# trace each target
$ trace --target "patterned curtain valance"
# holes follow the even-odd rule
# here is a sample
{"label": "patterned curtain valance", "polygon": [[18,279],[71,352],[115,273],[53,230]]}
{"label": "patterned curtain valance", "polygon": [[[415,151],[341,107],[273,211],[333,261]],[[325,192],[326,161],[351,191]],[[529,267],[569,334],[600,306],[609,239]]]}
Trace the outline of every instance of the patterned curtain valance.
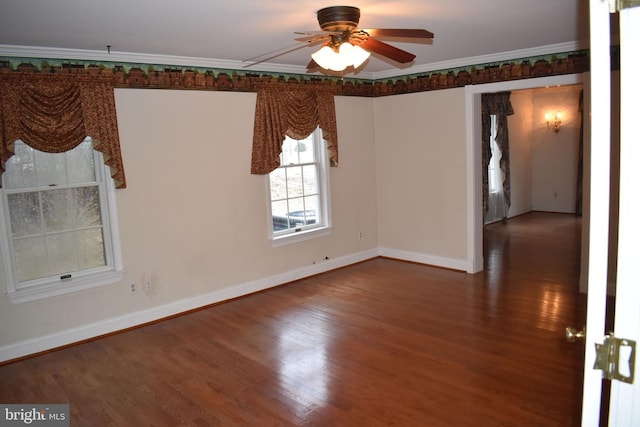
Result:
{"label": "patterned curtain valance", "polygon": [[103,153],[105,164],[109,166],[117,188],[126,188],[126,183],[120,149],[112,77],[68,74],[8,73],[0,75],[0,172],[4,172],[6,162],[14,153],[14,142],[19,139],[35,149],[45,152],[58,153],[67,151],[77,146],[89,135],[93,140],[95,149]]}
{"label": "patterned curtain valance", "polygon": [[492,115],[513,115],[514,113],[510,99],[510,92],[498,92],[500,93],[483,94],[481,102],[482,104],[482,113]]}
{"label": "patterned curtain valance", "polygon": [[338,147],[334,99],[335,87],[326,85],[307,85],[297,86],[279,83],[265,83],[260,86],[257,93],[251,166],[251,174],[268,174],[279,166],[279,159],[285,135],[298,140],[309,136],[319,125],[323,133],[323,138],[326,142],[330,160],[330,165],[335,167],[338,163]]}

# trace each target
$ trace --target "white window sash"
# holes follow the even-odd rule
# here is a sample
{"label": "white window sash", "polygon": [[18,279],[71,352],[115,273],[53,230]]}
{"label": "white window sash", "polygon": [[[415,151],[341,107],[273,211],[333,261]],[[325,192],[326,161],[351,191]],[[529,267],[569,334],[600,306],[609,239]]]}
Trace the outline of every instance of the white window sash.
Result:
{"label": "white window sash", "polygon": [[6,294],[13,303],[20,303],[65,294],[99,286],[121,282],[124,270],[120,242],[114,181],[110,176],[110,168],[104,164],[102,154],[94,150],[94,160],[96,167],[96,180],[99,186],[104,185],[104,191],[99,191],[100,205],[102,218],[103,240],[106,265],[92,269],[72,273],[71,278],[63,279],[58,276],[51,276],[22,282],[18,282],[13,259],[12,237],[9,232],[9,218],[7,192],[2,190],[2,203],[3,207],[0,211],[0,236],[2,240],[0,247],[2,253],[4,273],[6,284]]}
{"label": "white window sash", "polygon": [[322,130],[318,127],[313,134],[315,155],[318,160],[316,161],[318,177],[319,207],[318,217],[322,220],[318,223],[305,226],[301,230],[291,229],[274,233],[270,180],[270,176],[266,175],[266,181],[268,205],[268,227],[269,233],[268,237],[271,241],[273,246],[280,246],[295,243],[329,234],[331,228],[330,207],[328,166],[328,157],[325,140],[322,137]]}

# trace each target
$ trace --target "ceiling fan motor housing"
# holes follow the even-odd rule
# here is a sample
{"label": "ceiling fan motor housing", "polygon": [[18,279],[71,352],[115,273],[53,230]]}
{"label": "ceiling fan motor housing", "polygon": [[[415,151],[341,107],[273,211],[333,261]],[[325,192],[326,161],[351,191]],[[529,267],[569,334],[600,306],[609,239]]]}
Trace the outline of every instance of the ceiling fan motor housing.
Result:
{"label": "ceiling fan motor housing", "polygon": [[321,28],[326,31],[350,31],[354,29],[358,26],[360,15],[360,8],[349,6],[332,6],[321,9],[317,12],[317,18]]}

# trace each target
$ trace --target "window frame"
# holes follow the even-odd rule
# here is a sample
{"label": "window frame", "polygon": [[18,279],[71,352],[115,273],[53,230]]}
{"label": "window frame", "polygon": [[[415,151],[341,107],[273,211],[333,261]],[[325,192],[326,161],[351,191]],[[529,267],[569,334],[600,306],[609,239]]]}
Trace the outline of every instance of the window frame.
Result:
{"label": "window frame", "polygon": [[[105,265],[87,270],[72,272],[70,279],[55,275],[18,282],[15,270],[8,201],[7,196],[8,192],[4,186],[0,190],[0,237],[2,241],[0,245],[0,252],[6,285],[6,294],[13,303],[19,303],[51,297],[114,283],[121,281],[124,269],[121,250],[117,213],[115,189],[115,183],[110,175],[110,168],[104,164],[103,155],[98,150],[92,149],[95,173],[95,183],[97,184],[101,211],[104,249],[105,253]],[[79,187],[83,185],[74,186],[70,187]]]}
{"label": "window frame", "polygon": [[322,131],[319,126],[310,134],[315,152],[315,162],[318,175],[317,179],[319,211],[321,221],[316,224],[306,226],[300,229],[290,229],[286,231],[274,232],[273,223],[272,203],[271,194],[271,173],[266,176],[266,188],[268,212],[268,237],[271,241],[273,246],[281,246],[327,235],[331,233],[331,224],[329,187],[329,163],[326,142],[322,136]]}

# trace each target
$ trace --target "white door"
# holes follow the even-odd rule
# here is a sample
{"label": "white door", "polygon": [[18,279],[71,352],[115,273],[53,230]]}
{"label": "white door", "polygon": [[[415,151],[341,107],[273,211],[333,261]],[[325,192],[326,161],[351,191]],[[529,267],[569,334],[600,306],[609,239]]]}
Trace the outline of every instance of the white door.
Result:
{"label": "white door", "polygon": [[[620,204],[617,284],[616,301],[616,319],[614,329],[616,336],[640,342],[640,282],[637,277],[637,265],[640,252],[640,87],[636,71],[640,65],[640,7],[640,3],[635,1],[636,7],[620,10],[621,82],[621,127]],[[640,426],[640,378],[636,378],[634,384],[613,382],[611,395],[609,425],[613,427],[622,426]]]}
{"label": "white door", "polygon": [[[589,280],[582,421],[582,426],[598,426],[599,420],[602,372],[592,369],[595,359],[595,344],[603,342],[606,293],[607,231],[608,211],[610,99],[609,83],[609,0],[590,0],[591,53],[591,203],[589,258]],[[640,286],[634,283],[636,255],[640,253],[640,119],[640,85],[637,78],[633,79],[633,73],[640,65],[637,53],[640,49],[640,6],[621,10],[620,15],[620,42],[621,118],[620,127],[621,149],[618,266],[616,290],[616,317],[614,331],[616,336],[638,342],[640,337]],[[634,385],[613,381],[611,394],[609,423],[610,427],[640,426],[640,379],[636,378]],[[621,361],[621,370],[626,370],[626,362]]]}

